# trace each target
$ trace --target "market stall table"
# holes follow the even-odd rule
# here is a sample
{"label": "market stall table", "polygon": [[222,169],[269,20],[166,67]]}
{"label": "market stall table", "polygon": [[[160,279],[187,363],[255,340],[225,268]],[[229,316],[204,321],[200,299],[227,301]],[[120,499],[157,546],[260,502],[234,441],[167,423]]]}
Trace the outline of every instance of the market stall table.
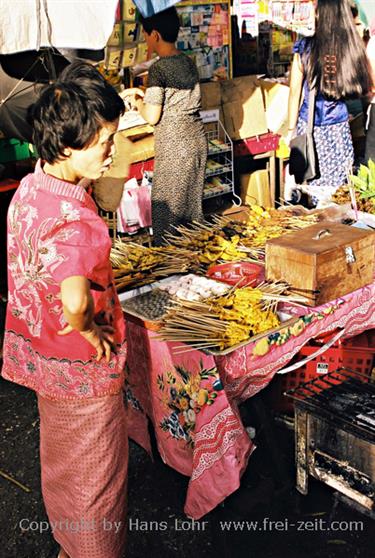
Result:
{"label": "market stall table", "polygon": [[177,343],[157,341],[156,333],[134,322],[127,319],[128,361],[128,376],[126,388],[129,412],[129,436],[150,452],[150,443],[147,425],[147,416],[152,421],[160,454],[165,463],[190,478],[184,511],[196,521],[209,512],[239,487],[241,475],[246,467],[248,459],[255,447],[242,424],[238,411],[238,405],[264,388],[278,371],[282,369],[305,344],[322,333],[343,329],[346,336],[352,336],[375,327],[375,282],[337,300],[316,308],[293,307],[292,311],[302,317],[288,329],[248,344],[225,355],[214,356],[195,350],[187,352],[176,352]]}

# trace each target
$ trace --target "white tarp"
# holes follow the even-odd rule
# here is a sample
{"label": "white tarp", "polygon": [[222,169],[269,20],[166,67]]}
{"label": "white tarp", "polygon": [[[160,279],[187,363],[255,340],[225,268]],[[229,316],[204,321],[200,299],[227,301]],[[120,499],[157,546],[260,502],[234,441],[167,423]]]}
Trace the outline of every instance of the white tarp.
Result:
{"label": "white tarp", "polygon": [[53,46],[57,48],[88,49],[98,50],[104,48],[113,29],[118,0],[0,0],[0,54],[9,54],[29,50],[38,50],[42,47]]}

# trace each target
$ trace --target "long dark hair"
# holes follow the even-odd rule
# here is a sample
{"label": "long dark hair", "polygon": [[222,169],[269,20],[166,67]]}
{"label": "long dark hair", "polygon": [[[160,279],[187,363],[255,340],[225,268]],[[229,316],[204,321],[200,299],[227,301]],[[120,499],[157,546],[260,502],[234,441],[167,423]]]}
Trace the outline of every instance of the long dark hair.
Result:
{"label": "long dark hair", "polygon": [[307,64],[307,80],[310,85],[316,84],[319,91],[329,98],[336,100],[343,98],[365,96],[371,91],[372,83],[370,64],[366,55],[365,46],[356,29],[349,0],[318,0],[316,11],[316,24],[315,33],[311,40],[311,47]]}

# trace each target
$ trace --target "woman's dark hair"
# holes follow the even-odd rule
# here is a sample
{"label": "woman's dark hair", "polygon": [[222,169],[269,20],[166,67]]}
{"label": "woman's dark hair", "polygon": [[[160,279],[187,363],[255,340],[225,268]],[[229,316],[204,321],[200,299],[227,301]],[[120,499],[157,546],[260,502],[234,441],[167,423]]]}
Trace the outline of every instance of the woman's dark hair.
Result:
{"label": "woman's dark hair", "polygon": [[363,42],[357,32],[351,10],[351,6],[349,0],[318,0],[316,15],[316,26],[315,33],[311,40],[311,47],[307,64],[307,79],[309,84],[316,84],[318,88],[326,97],[336,100],[343,98],[365,96],[371,91],[372,83],[370,67]]}
{"label": "woman's dark hair", "polygon": [[93,143],[104,123],[116,121],[124,111],[124,102],[115,90],[93,66],[84,62],[74,62],[61,73],[57,81],[44,89],[36,103],[30,107],[29,115],[33,128],[33,141],[41,158],[51,164],[65,158],[64,149],[68,147],[75,149],[84,149]]}
{"label": "woman's dark hair", "polygon": [[170,43],[175,43],[177,39],[180,26],[179,16],[175,7],[171,7],[150,17],[144,18],[141,14],[140,21],[144,30],[148,35],[154,30],[159,32],[163,40]]}

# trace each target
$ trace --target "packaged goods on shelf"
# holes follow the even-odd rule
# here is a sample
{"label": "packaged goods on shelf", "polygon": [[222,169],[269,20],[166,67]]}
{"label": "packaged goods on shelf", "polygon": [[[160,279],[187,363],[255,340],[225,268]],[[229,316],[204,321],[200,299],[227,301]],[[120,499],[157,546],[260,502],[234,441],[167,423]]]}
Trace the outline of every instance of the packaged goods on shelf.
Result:
{"label": "packaged goods on shelf", "polygon": [[181,26],[177,40],[177,48],[190,56],[196,63],[201,80],[210,80],[214,78],[225,79],[231,77],[231,59],[230,20],[230,5],[229,1],[216,2],[204,1],[197,3],[193,0],[177,4],[177,10],[179,14]]}

